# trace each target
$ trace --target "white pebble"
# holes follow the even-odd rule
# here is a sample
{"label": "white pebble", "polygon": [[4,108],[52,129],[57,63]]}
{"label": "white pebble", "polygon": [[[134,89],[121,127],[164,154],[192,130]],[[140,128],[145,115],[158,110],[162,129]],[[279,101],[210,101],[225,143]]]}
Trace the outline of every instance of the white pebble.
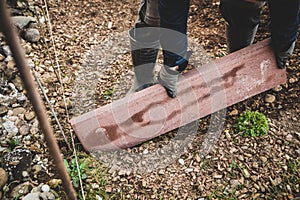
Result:
{"label": "white pebble", "polygon": [[108,22],[108,29],[111,29],[112,27],[113,22],[112,24],[112,22]]}
{"label": "white pebble", "polygon": [[146,149],[143,151],[143,154],[148,154],[149,151]]}
{"label": "white pebble", "polygon": [[10,133],[16,134],[18,133],[18,129],[14,124],[12,121],[7,121],[2,124],[2,125],[7,132]]}
{"label": "white pebble", "polygon": [[184,165],[184,163],[185,163],[183,159],[180,159],[178,160],[179,164]]}
{"label": "white pebble", "polygon": [[26,171],[22,171],[22,175],[24,178],[29,176],[28,172]]}
{"label": "white pebble", "polygon": [[8,116],[12,116],[13,115],[13,111],[12,110],[8,110],[7,114]]}
{"label": "white pebble", "polygon": [[31,139],[31,137],[32,136],[28,135],[24,137],[25,142],[26,141],[30,141]]}
{"label": "white pebble", "polygon": [[96,195],[96,200],[102,200],[102,197],[98,195]]}
{"label": "white pebble", "polygon": [[50,191],[50,187],[49,186],[45,184],[45,186],[44,184],[41,188],[42,192],[49,192]]}

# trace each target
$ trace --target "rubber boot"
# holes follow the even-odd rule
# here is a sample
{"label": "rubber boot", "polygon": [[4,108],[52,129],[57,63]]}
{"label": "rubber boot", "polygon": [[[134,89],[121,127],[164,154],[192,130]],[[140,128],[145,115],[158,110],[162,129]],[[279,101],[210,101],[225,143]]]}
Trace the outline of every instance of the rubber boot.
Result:
{"label": "rubber boot", "polygon": [[158,80],[159,84],[160,84],[165,88],[167,93],[169,97],[174,98],[177,96],[177,90],[176,83],[177,83],[180,72],[179,72],[176,70],[165,65],[164,65],[159,72],[158,76]]}
{"label": "rubber boot", "polygon": [[156,81],[154,77],[154,70],[158,52],[160,45],[158,38],[157,28],[134,28],[129,31],[129,35],[131,48],[131,53],[135,76],[134,84],[129,91],[128,94],[142,90],[155,84]]}
{"label": "rubber boot", "polygon": [[191,55],[192,55],[192,51],[188,51],[185,59],[182,58],[182,62],[176,66],[172,67],[165,65],[162,67],[158,75],[158,83],[162,85],[166,90],[167,93],[169,97],[174,98],[177,96],[177,86],[176,86],[178,79],[180,73],[185,70],[188,64],[188,61]]}
{"label": "rubber boot", "polygon": [[282,47],[281,48],[279,47],[274,47],[275,51],[275,54],[277,66],[280,69],[284,69],[286,66],[287,61],[290,56],[293,52],[295,45],[295,40],[293,43],[286,48]]}

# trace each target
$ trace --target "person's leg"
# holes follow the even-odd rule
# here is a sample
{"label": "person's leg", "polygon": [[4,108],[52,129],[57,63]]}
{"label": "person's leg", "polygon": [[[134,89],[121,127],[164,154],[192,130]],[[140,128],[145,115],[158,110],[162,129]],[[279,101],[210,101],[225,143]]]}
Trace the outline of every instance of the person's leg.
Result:
{"label": "person's leg", "polygon": [[131,47],[132,63],[133,61],[135,76],[135,80],[134,84],[130,90],[129,93],[137,92],[150,86],[155,83],[154,74],[154,70],[157,56],[160,45],[159,40],[159,34],[158,27],[160,22],[158,10],[158,0],[142,0],[139,12],[139,17],[136,23],[134,28],[129,31],[129,35]]}
{"label": "person's leg", "polygon": [[264,4],[264,2],[253,3],[247,2],[244,0],[221,0],[220,5],[220,11],[223,17],[226,21],[226,34],[227,40],[228,52],[233,52],[245,47],[253,43],[256,32],[260,21],[261,15],[261,9]]}
{"label": "person's leg", "polygon": [[189,0],[160,0],[159,3],[160,25],[161,29],[160,37],[160,41],[163,51],[164,61],[164,65],[160,71],[158,78],[158,82],[165,87],[168,95],[173,98],[176,97],[177,93],[176,85],[178,78],[179,73],[184,70],[187,66],[188,55],[187,54],[187,45],[188,47],[186,32],[187,34],[187,21],[190,2]]}
{"label": "person's leg", "polygon": [[278,68],[283,68],[286,66],[286,62],[289,57],[292,53],[294,49],[296,39],[297,39],[299,20],[299,0],[279,1],[275,1],[273,0],[268,2],[271,16],[271,26],[272,40],[272,44],[274,48]]}
{"label": "person's leg", "polygon": [[158,0],[142,0],[140,5],[139,12],[139,17],[135,26],[138,27],[139,27],[139,23],[146,23],[146,25],[150,26],[154,26],[158,27],[160,24],[160,20],[158,8]]}

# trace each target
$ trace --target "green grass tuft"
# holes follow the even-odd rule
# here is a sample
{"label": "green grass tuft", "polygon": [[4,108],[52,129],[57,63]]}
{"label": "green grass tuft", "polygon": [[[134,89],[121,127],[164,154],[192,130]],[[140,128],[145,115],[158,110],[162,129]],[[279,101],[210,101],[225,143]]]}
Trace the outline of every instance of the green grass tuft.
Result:
{"label": "green grass tuft", "polygon": [[248,111],[244,113],[239,117],[236,124],[234,126],[235,130],[243,136],[246,137],[250,136],[253,137],[262,136],[268,133],[269,128],[267,119],[262,113],[255,111],[256,112]]}

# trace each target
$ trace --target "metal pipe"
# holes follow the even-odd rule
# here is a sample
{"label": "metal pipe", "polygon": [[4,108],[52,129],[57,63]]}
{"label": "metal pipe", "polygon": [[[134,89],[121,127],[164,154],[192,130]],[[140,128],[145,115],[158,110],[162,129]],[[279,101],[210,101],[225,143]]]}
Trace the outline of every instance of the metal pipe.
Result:
{"label": "metal pipe", "polygon": [[53,130],[48,119],[44,105],[38,91],[31,72],[30,73],[30,68],[26,63],[24,51],[21,46],[19,40],[17,33],[8,12],[6,8],[6,0],[0,0],[0,24],[1,30],[4,34],[6,40],[9,45],[17,67],[19,71],[30,101],[31,102],[44,135],[45,140],[49,149],[49,152],[53,159],[55,165],[59,173],[62,183],[67,195],[70,200],[77,200],[76,194],[71,182],[70,178],[64,165],[63,159],[61,154],[56,140],[53,133]]}

